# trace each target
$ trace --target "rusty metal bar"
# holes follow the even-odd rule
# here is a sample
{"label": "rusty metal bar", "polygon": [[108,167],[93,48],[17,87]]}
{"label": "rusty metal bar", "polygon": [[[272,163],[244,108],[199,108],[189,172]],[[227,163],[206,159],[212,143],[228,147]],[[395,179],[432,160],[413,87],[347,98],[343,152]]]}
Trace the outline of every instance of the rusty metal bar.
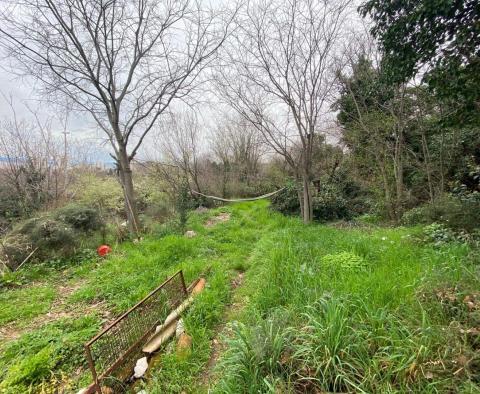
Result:
{"label": "rusty metal bar", "polygon": [[117,370],[124,372],[115,372],[122,375],[128,367],[129,359],[142,345],[154,331],[159,322],[164,320],[171,310],[175,308],[188,297],[188,291],[185,282],[183,272],[180,270],[174,274],[104,329],[85,344],[86,358],[93,377],[93,383],[89,388],[89,392],[102,393],[101,382]]}
{"label": "rusty metal bar", "polygon": [[102,394],[101,386],[100,386],[98,377],[96,371],[95,366],[91,352],[90,347],[86,345],[85,346],[86,357],[89,365],[90,372],[91,371],[94,383],[93,384],[95,392],[97,392],[100,394]]}
{"label": "rusty metal bar", "polygon": [[113,322],[89,341],[87,342],[86,346],[90,345],[97,340],[113,327],[117,325],[121,321],[133,311],[163,288],[167,284],[174,279],[177,275],[181,275],[184,284],[182,269],[166,280],[159,286],[146,296],[140,301],[135,305],[130,308]]}
{"label": "rusty metal bar", "polygon": [[185,283],[184,274],[183,276],[183,271],[178,271],[180,272],[181,280],[183,287],[183,289],[185,296],[188,296],[188,292],[187,287]]}

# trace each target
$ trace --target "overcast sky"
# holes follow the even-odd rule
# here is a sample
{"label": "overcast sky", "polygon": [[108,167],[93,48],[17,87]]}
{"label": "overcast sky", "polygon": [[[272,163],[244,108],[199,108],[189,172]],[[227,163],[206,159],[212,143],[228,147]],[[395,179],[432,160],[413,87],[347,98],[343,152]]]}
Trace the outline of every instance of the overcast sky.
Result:
{"label": "overcast sky", "polygon": [[[30,108],[37,109],[47,117],[62,115],[62,110],[45,101],[39,102],[40,97],[35,93],[35,81],[31,78],[21,78],[11,73],[8,67],[8,61],[0,51],[0,95],[8,98],[11,97],[17,116],[21,118],[31,116],[25,108],[26,103]],[[87,114],[71,113],[69,116],[68,125],[69,137],[73,140],[84,140],[89,142],[89,146],[93,154],[99,157],[104,157],[107,161],[111,160],[108,154],[111,150],[106,143],[102,133],[98,131],[91,117]],[[4,97],[0,97],[0,120],[4,120],[12,117],[12,113],[10,108]],[[139,158],[146,158],[151,155],[147,148],[139,152]],[[208,117],[212,121],[214,116],[208,115],[209,112],[206,106],[202,106],[203,118]],[[59,123],[57,129],[57,133],[61,133],[62,129]],[[353,22],[357,19],[359,15],[353,15]],[[350,19],[347,24],[349,25],[353,23]],[[201,139],[206,143],[206,138]],[[358,0],[353,2],[358,4]]]}
{"label": "overcast sky", "polygon": [[[35,81],[31,78],[21,78],[9,71],[5,56],[1,56],[0,61],[0,121],[11,119],[13,115],[9,102],[10,100],[18,118],[23,118],[28,119],[32,116],[26,107],[27,106],[33,110],[36,110],[46,118],[64,117],[64,111],[41,99],[35,90]],[[99,133],[90,117],[79,113],[71,112],[68,117],[68,137],[72,142],[81,140],[88,146],[92,157],[94,157],[99,161],[109,162],[113,159],[109,156],[110,149],[105,143],[103,136]],[[53,123],[54,132],[60,135],[64,128],[59,121]]]}

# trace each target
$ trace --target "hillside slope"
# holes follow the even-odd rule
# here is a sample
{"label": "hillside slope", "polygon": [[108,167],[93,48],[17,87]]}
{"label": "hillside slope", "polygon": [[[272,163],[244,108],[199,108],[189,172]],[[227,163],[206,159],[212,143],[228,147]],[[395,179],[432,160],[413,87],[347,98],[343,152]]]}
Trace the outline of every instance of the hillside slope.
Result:
{"label": "hillside slope", "polygon": [[475,253],[463,244],[427,245],[417,240],[418,229],[361,227],[349,228],[320,225],[304,226],[298,219],[284,217],[270,211],[265,201],[230,205],[207,213],[191,213],[188,227],[197,234],[191,238],[174,234],[151,235],[141,242],[121,244],[107,260],[87,259],[75,266],[60,267],[49,264],[25,269],[11,279],[14,284],[0,292],[0,321],[2,325],[0,364],[0,392],[11,393],[34,391],[52,392],[59,385],[67,392],[83,387],[90,379],[82,353],[82,344],[104,325],[136,302],[178,269],[183,269],[188,283],[206,271],[208,286],[185,315],[186,330],[193,338],[192,352],[178,355],[170,344],[150,369],[148,381],[129,389],[133,391],[145,388],[148,393],[173,393],[342,392],[478,392],[479,361],[478,353],[479,296],[478,261]]}

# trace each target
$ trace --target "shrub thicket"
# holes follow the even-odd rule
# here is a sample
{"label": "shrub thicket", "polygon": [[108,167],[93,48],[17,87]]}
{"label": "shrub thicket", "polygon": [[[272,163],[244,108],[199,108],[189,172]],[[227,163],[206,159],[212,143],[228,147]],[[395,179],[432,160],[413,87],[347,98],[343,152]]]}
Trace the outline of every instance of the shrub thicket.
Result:
{"label": "shrub thicket", "polygon": [[39,259],[47,259],[59,257],[68,257],[72,256],[79,245],[84,236],[102,228],[103,224],[97,211],[93,208],[77,205],[69,205],[65,207],[41,217],[29,219],[20,223],[7,235],[2,243],[2,258],[11,269],[16,269],[32,250],[36,249],[35,257]]}
{"label": "shrub thicket", "polygon": [[195,202],[193,198],[190,193],[188,184],[184,181],[180,186],[176,196],[175,205],[176,210],[178,217],[181,232],[184,231],[187,222],[188,216],[188,211],[195,207]]}
{"label": "shrub thicket", "polygon": [[[328,221],[344,219],[350,219],[354,213],[349,207],[349,202],[339,185],[332,183],[325,183],[320,185],[319,189],[313,191],[313,215],[315,220],[320,221]],[[283,191],[273,196],[271,207],[275,210],[287,215],[298,215],[300,212],[300,207],[298,190],[298,186],[293,183],[289,183]]]}
{"label": "shrub thicket", "polygon": [[479,227],[480,219],[480,199],[474,198],[463,198],[451,195],[446,195],[433,203],[414,208],[404,214],[402,219],[403,223],[408,225],[423,224],[439,223],[455,231],[465,231],[470,232]]}
{"label": "shrub thicket", "polygon": [[58,210],[55,214],[55,218],[61,222],[66,223],[70,225],[76,230],[86,232],[98,230],[101,226],[101,222],[99,214],[97,210],[91,207],[74,204],[70,204]]}

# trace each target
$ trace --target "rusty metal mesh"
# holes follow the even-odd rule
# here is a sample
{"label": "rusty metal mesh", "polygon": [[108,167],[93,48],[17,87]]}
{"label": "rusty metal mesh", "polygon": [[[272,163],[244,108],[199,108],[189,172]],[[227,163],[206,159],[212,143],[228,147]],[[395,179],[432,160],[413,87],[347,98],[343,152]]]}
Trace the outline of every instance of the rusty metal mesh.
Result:
{"label": "rusty metal mesh", "polygon": [[164,320],[172,310],[179,306],[187,295],[183,274],[180,270],[115,321],[86,344],[86,352],[94,380],[100,381],[106,379],[116,377],[121,380],[129,376],[121,376],[125,373],[131,373],[133,367],[132,363],[141,352],[141,348],[145,342],[154,331],[156,326]]}

